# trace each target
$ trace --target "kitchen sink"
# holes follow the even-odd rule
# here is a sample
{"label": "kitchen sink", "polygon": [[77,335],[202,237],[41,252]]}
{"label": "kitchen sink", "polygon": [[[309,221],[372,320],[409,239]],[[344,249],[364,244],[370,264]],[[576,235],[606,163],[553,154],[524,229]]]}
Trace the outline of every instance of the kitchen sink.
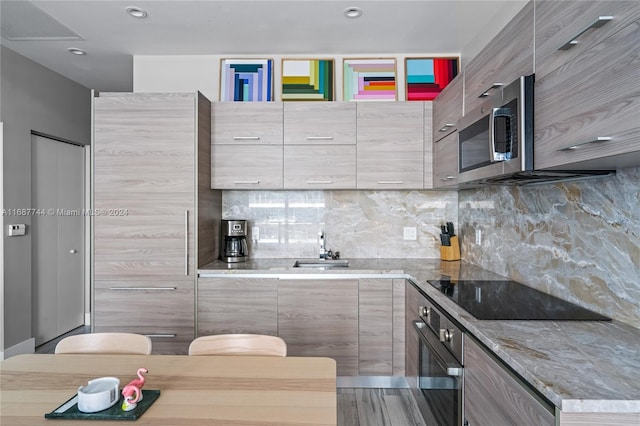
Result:
{"label": "kitchen sink", "polygon": [[293,267],[300,268],[317,268],[321,269],[338,268],[345,268],[349,266],[349,260],[318,260],[298,260],[294,263]]}

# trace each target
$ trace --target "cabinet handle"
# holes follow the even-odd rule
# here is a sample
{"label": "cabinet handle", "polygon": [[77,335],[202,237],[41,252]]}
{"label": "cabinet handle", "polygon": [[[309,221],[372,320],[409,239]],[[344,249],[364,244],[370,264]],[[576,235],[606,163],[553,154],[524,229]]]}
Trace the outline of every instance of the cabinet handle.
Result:
{"label": "cabinet handle", "polygon": [[333,140],[333,136],[307,136],[306,139],[309,140]]}
{"label": "cabinet handle", "polygon": [[331,180],[307,180],[306,183],[309,184],[331,184],[334,182]]}
{"label": "cabinet handle", "polygon": [[258,184],[261,182],[258,180],[249,180],[245,181],[233,181],[234,184]]}
{"label": "cabinet handle", "polygon": [[613,140],[613,138],[611,137],[605,136],[607,137],[598,137],[594,140],[590,140],[567,146],[557,149],[557,151],[569,151],[578,149],[581,146],[588,144],[596,143],[605,142]]}
{"label": "cabinet handle", "polygon": [[150,291],[174,291],[178,288],[176,287],[110,287],[109,290],[114,290],[135,291],[143,291],[141,290]]}
{"label": "cabinet handle", "polygon": [[146,334],[144,335],[150,338],[176,338],[177,335],[175,334]]}
{"label": "cabinet handle", "polygon": [[260,140],[260,137],[258,136],[233,136],[233,140]]}
{"label": "cabinet handle", "polygon": [[457,179],[453,176],[447,176],[443,178],[441,178],[441,181],[447,181]]}
{"label": "cabinet handle", "polygon": [[382,184],[380,185],[389,184],[402,184],[405,182],[402,180],[398,180],[400,181],[377,181],[377,184]]}
{"label": "cabinet handle", "polygon": [[595,21],[573,37],[573,38],[558,48],[558,50],[568,50],[575,46],[575,45],[579,44],[578,38],[587,31],[591,29],[595,29],[599,28],[608,22],[613,20],[613,16],[599,16]]}
{"label": "cabinet handle", "polygon": [[478,97],[479,98],[488,97],[490,93],[488,93],[492,90],[502,87],[505,84],[503,83],[493,83],[490,87],[481,93]]}
{"label": "cabinet handle", "polygon": [[185,276],[189,276],[189,211],[185,209],[185,221],[184,219],[185,227]]}
{"label": "cabinet handle", "polygon": [[451,128],[455,126],[454,124],[445,124],[445,125],[437,131],[442,132],[444,132]]}

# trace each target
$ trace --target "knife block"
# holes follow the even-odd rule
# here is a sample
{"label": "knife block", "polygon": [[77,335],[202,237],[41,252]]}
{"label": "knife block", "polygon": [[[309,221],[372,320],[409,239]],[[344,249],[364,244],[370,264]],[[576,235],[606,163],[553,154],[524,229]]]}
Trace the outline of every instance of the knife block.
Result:
{"label": "knife block", "polygon": [[456,261],[461,259],[459,243],[458,236],[452,236],[450,239],[450,246],[441,245],[440,252],[441,256],[441,260],[448,261]]}

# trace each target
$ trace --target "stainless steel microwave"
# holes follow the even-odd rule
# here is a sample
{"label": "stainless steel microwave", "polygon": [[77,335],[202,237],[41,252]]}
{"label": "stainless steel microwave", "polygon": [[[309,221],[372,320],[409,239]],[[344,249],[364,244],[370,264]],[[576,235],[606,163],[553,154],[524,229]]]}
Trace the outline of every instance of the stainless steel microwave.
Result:
{"label": "stainless steel microwave", "polygon": [[459,137],[459,183],[490,183],[504,179],[516,174],[533,170],[533,109],[534,75],[522,76],[510,84],[501,86],[476,109],[463,117],[458,121]]}

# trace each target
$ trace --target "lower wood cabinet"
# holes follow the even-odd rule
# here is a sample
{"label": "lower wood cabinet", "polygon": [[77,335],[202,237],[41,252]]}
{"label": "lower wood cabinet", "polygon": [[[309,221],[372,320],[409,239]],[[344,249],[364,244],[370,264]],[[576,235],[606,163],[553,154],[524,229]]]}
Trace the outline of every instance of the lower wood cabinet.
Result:
{"label": "lower wood cabinet", "polygon": [[269,279],[237,278],[233,279],[223,278],[198,278],[197,329],[198,336],[216,334],[239,333],[249,333],[273,335],[278,335],[278,307],[277,278]]}
{"label": "lower wood cabinet", "polygon": [[153,341],[153,354],[186,354],[190,343],[194,337],[194,280],[182,281],[164,281],[151,280],[147,281],[96,281],[94,289],[94,332],[127,332],[148,335]]}
{"label": "lower wood cabinet", "polygon": [[287,342],[289,356],[308,356],[331,357],[337,361],[337,376],[358,376],[358,279],[306,280],[291,280],[281,279],[278,284],[278,335]]}
{"label": "lower wood cabinet", "polygon": [[497,359],[472,338],[465,334],[464,347],[464,405],[465,419],[469,426],[494,425],[555,425],[555,415],[552,406],[533,393],[512,373],[502,366]]}
{"label": "lower wood cabinet", "polygon": [[425,305],[426,300],[412,284],[407,281],[405,286],[406,290],[405,299],[405,343],[406,347],[405,370],[405,375],[409,386],[412,391],[417,392],[418,386],[419,364],[419,355],[420,347],[419,336],[414,330],[412,323],[420,320],[419,313],[419,307]]}
{"label": "lower wood cabinet", "polygon": [[219,278],[199,278],[197,295],[197,335],[236,333],[255,333],[281,336],[287,343],[289,355],[329,357],[337,360],[337,373],[341,376],[405,376],[405,279],[370,278],[364,279],[296,279],[223,277]]}

